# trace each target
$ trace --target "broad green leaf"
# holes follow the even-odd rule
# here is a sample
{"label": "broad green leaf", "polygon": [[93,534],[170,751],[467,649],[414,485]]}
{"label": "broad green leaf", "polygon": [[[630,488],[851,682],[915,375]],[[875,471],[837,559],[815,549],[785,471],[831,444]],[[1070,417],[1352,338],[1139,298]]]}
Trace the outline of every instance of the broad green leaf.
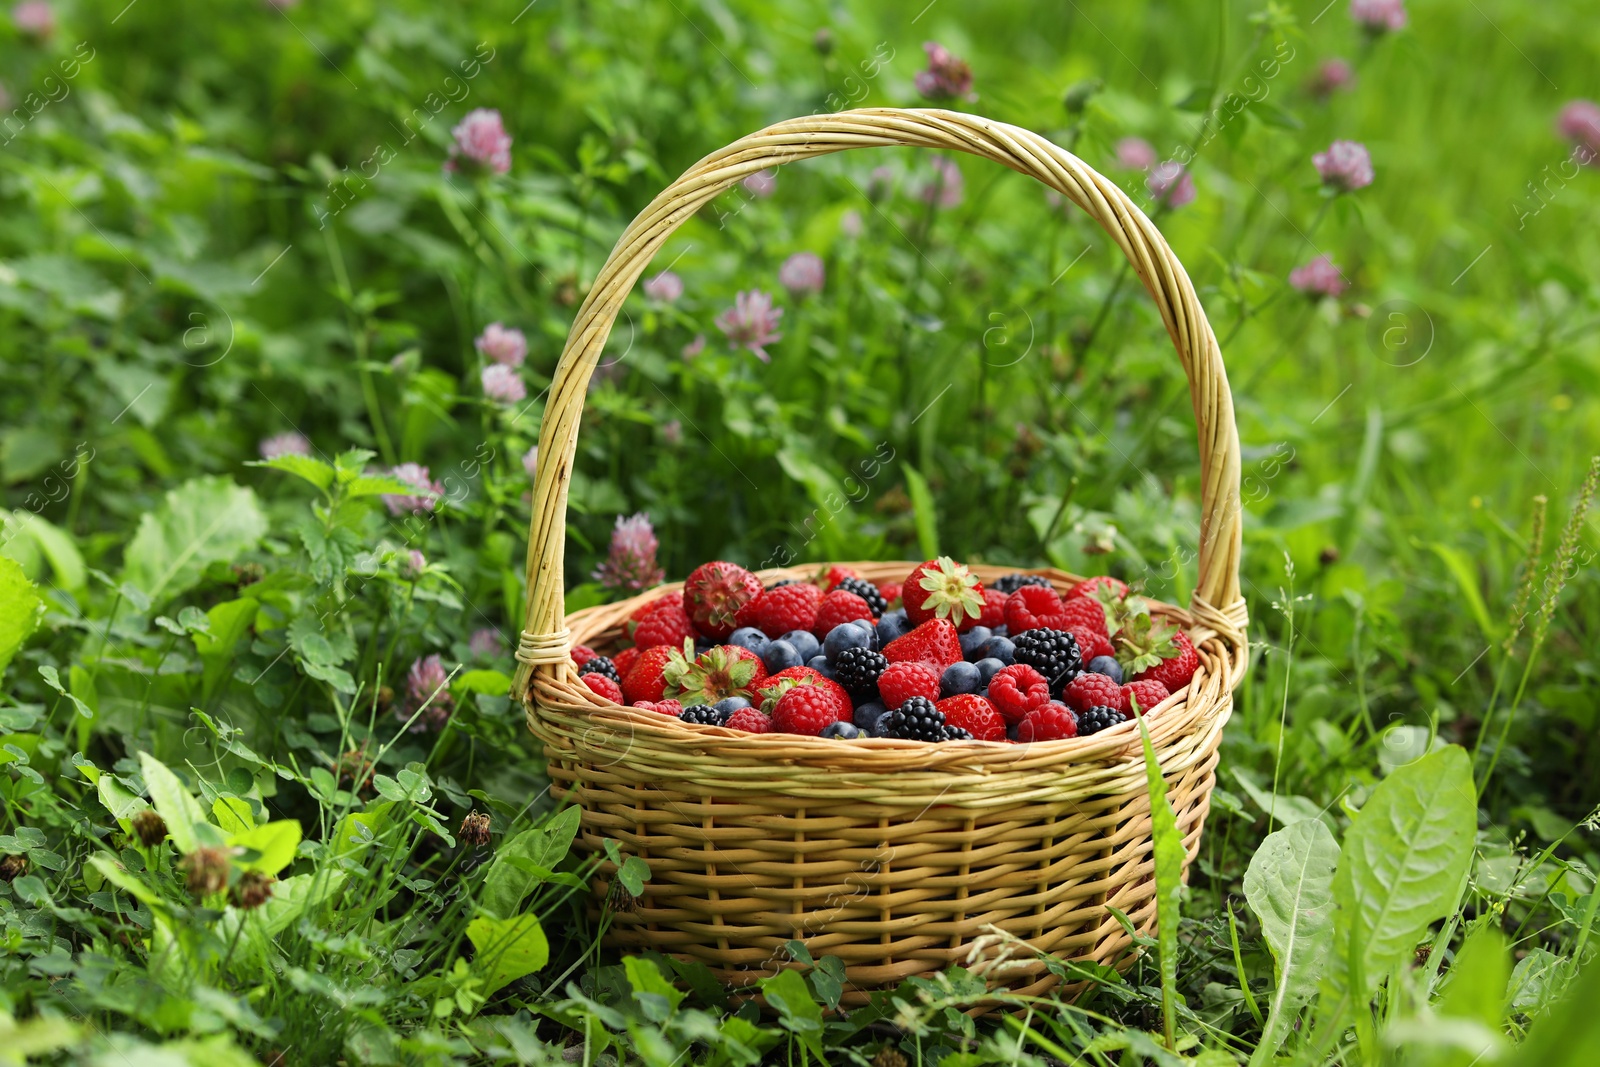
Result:
{"label": "broad green leaf", "polygon": [[1363,1010],[1386,976],[1410,956],[1431,923],[1453,913],[1469,868],[1476,826],[1476,802],[1469,757],[1461,747],[1451,746],[1400,768],[1378,785],[1348,831],[1332,886],[1335,909],[1333,944],[1320,988],[1319,1041],[1324,1049],[1336,1040],[1353,1013]]}
{"label": "broad green leaf", "polygon": [[490,995],[511,982],[541,969],[548,961],[549,951],[547,941],[536,915],[525,914],[509,919],[480,915],[468,924],[466,932],[477,952],[472,969],[485,979],[484,995]]}
{"label": "broad green leaf", "polygon": [[20,564],[8,557],[0,556],[0,676],[2,676],[11,659],[36,629],[43,612],[44,605],[33,584],[27,578]]}
{"label": "broad green leaf", "polygon": [[1462,597],[1485,639],[1491,642],[1498,640],[1499,629],[1494,622],[1479,590],[1479,573],[1477,565],[1461,550],[1450,545],[1434,542],[1428,546],[1439,558],[1450,572],[1462,594]]}
{"label": "broad green leaf", "polygon": [[1592,1067],[1600,1062],[1600,1011],[1595,1010],[1600,1001],[1600,965],[1592,963],[1581,972],[1564,999],[1531,1026],[1528,1038],[1507,1063],[1507,1067]]}
{"label": "broad green leaf", "polygon": [[786,969],[758,983],[769,1005],[778,1009],[783,1026],[794,1033],[821,1062],[827,1062],[820,1040],[823,1024],[821,1008],[813,999],[809,988],[797,970]]}
{"label": "broad green leaf", "polygon": [[159,895],[134,873],[129,871],[119,862],[109,854],[101,854],[91,857],[88,861],[106,880],[129,894],[142,903],[153,908],[165,907]]}
{"label": "broad green leaf", "polygon": [[300,822],[292,820],[275,820],[233,835],[229,840],[229,844],[259,853],[258,858],[242,857],[238,862],[241,867],[256,870],[268,875],[276,875],[292,862],[302,836]]}
{"label": "broad green leaf", "polygon": [[1270,1062],[1293,1029],[1300,1009],[1314,995],[1332,938],[1332,882],[1340,848],[1327,827],[1317,818],[1300,821],[1268,835],[1254,853],[1242,882],[1247,902],[1259,921],[1275,961],[1277,981],[1264,1031],[1250,1062],[1253,1067]]}
{"label": "broad green leaf", "polygon": [[635,997],[647,1017],[656,1022],[664,1022],[675,1010],[686,994],[677,988],[663,976],[653,961],[644,957],[628,956],[623,959],[625,972]]}
{"label": "broad green leaf", "polygon": [[254,598],[244,597],[215,605],[205,614],[209,624],[209,632],[196,632],[192,638],[203,665],[203,689],[208,694],[214,691],[227,672],[239,643],[249,637],[251,627],[261,604]]}
{"label": "broad green leaf", "polygon": [[930,559],[939,556],[937,528],[937,512],[930,488],[925,478],[911,464],[902,464],[906,482],[907,492],[913,506],[913,516],[921,554]]}
{"label": "broad green leaf", "polygon": [[[1451,965],[1442,994],[1436,1006],[1437,1016],[1416,1020],[1408,1061],[1423,1067],[1466,1067],[1499,1061],[1508,1044],[1502,1032],[1502,1015],[1510,969],[1509,948],[1505,936],[1493,926],[1483,925],[1470,934]],[[1398,1036],[1408,1036],[1403,1029]]]}
{"label": "broad green leaf", "polygon": [[108,811],[118,820],[125,820],[148,806],[146,802],[128,789],[111,774],[104,774],[99,777],[96,787],[99,798]]}
{"label": "broad green leaf", "polygon": [[500,671],[489,669],[476,669],[459,674],[451,685],[452,694],[456,696],[466,693],[480,693],[492,696],[505,696],[510,692],[511,678]]}
{"label": "broad green leaf", "polygon": [[1535,1016],[1540,1015],[1557,1002],[1572,980],[1575,968],[1569,958],[1557,956],[1542,947],[1534,947],[1514,967],[1509,981],[1506,1009],[1508,1013]]}
{"label": "broad green leaf", "polygon": [[228,562],[255,545],[267,531],[267,519],[252,491],[222,477],[209,476],[194,479],[167,493],[161,506],[141,518],[137,532],[126,548],[123,579],[141,591],[155,607],[195,585],[209,563]]}
{"label": "broad green leaf", "polygon": [[54,573],[57,586],[70,591],[79,591],[87,585],[87,570],[85,562],[70,534],[33,513],[19,510],[11,513],[10,524],[31,541],[49,562]]}
{"label": "broad green leaf", "polygon": [[1168,1046],[1172,1045],[1175,1036],[1177,998],[1176,977],[1183,866],[1186,854],[1174,812],[1167,797],[1166,785],[1143,717],[1138,720],[1143,745],[1152,821],[1153,855],[1156,896],[1163,1020]]}
{"label": "broad green leaf", "polygon": [[1268,814],[1270,819],[1283,826],[1288,826],[1307,819],[1326,819],[1323,808],[1308,798],[1292,794],[1275,794],[1269,789],[1260,788],[1244,771],[1236,770],[1233,776],[1241,788],[1263,813]]}
{"label": "broad green leaf", "polygon": [[416,493],[415,487],[394,477],[386,475],[364,475],[351,480],[344,487],[345,496],[355,498],[379,495],[411,495]]}
{"label": "broad green leaf", "polygon": [[251,461],[246,466],[262,467],[277,470],[294,475],[310,483],[320,490],[326,491],[333,485],[335,478],[335,470],[331,465],[309,456],[293,454],[284,454],[265,461]]}
{"label": "broad green leaf", "polygon": [[197,826],[205,821],[204,810],[171,770],[147,752],[140,752],[139,756],[142,774],[153,805],[166,823],[170,836],[180,852],[189,853],[198,845]]}
{"label": "broad green leaf", "polygon": [[219,796],[213,802],[211,810],[217,826],[230,835],[246,832],[254,827],[254,815],[249,802],[238,796]]}
{"label": "broad green leaf", "polygon": [[504,917],[515,914],[526,897],[566,855],[579,827],[581,810],[571,805],[555,815],[544,824],[522,831],[502,843],[486,874],[479,901],[482,908],[493,915]]}

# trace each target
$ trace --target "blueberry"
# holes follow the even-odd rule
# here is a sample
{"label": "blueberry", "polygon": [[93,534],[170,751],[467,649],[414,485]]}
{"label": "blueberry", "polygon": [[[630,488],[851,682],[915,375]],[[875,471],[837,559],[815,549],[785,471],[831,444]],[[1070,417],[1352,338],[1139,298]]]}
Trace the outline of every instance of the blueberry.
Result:
{"label": "blueberry", "polygon": [[992,632],[993,636],[1004,637],[1009,637],[1008,625],[1003,624],[994,628]]}
{"label": "blueberry", "polygon": [[763,662],[769,673],[776,673],[787,668],[799,666],[803,663],[796,649],[788,641],[776,640],[768,643],[762,654]]}
{"label": "blueberry", "polygon": [[800,630],[794,630],[781,635],[778,640],[786,641],[793,646],[803,661],[807,661],[818,655],[821,651],[820,644],[814,635],[808,631]]}
{"label": "blueberry", "polygon": [[697,657],[717,646],[717,642],[707,638],[696,638],[694,645],[695,653]]}
{"label": "blueberry", "polygon": [[735,630],[728,638],[726,643],[732,645],[744,648],[761,656],[769,643],[768,636],[756,627],[742,627]]}
{"label": "blueberry", "polygon": [[1110,677],[1113,681],[1119,685],[1123,684],[1124,676],[1122,668],[1118,661],[1110,656],[1099,656],[1093,658],[1086,667],[1089,672],[1100,674]]}
{"label": "blueberry", "polygon": [[863,732],[853,723],[840,721],[829,725],[822,730],[820,736],[824,738],[849,740],[859,738]]}
{"label": "blueberry", "polygon": [[880,643],[885,646],[892,641],[910,631],[911,627],[903,609],[898,609],[884,614],[877,623],[876,629]]}
{"label": "blueberry", "polygon": [[959,694],[974,693],[982,686],[984,681],[978,668],[970,662],[959,662],[947,667],[941,678],[940,687],[941,698]]}
{"label": "blueberry", "polygon": [[1009,665],[1014,662],[1015,645],[1008,637],[996,636],[990,639],[983,651],[983,658],[992,658],[1000,660],[1002,664]]}
{"label": "blueberry", "polygon": [[808,660],[806,665],[829,679],[835,679],[836,675],[833,669],[825,656],[818,655]]}
{"label": "blueberry", "polygon": [[992,679],[1005,665],[1000,659],[992,657],[987,657],[979,660],[975,665],[985,687]]}
{"label": "blueberry", "polygon": [[740,696],[732,696],[724,699],[713,705],[713,710],[724,715],[730,715],[735,711],[745,708],[751,707],[751,703],[747,698]]}
{"label": "blueberry", "polygon": [[974,662],[978,659],[983,658],[982,653],[985,646],[992,636],[992,632],[988,627],[976,626],[972,630],[960,635],[959,640],[960,647],[964,657],[968,662]]}
{"label": "blueberry", "polygon": [[881,702],[874,701],[861,704],[855,708],[853,719],[856,726],[864,731],[870,732],[874,730],[879,720],[885,715],[887,710]]}
{"label": "blueberry", "polygon": [[834,627],[827,635],[823,643],[823,652],[830,661],[836,659],[841,652],[848,648],[871,648],[871,630],[846,622]]}
{"label": "blueberry", "polygon": [[870,641],[869,647],[876,652],[881,648],[875,621],[870,619],[852,620],[849,624],[862,629],[868,634]]}

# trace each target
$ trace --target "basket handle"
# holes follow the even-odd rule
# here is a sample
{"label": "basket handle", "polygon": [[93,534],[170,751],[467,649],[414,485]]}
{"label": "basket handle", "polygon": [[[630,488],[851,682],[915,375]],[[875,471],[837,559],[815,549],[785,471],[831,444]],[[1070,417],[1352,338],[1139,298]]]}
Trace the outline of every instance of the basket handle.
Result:
{"label": "basket handle", "polygon": [[1041,181],[1086,211],[1118,244],[1155,302],[1188,378],[1198,434],[1202,479],[1202,509],[1197,584],[1190,609],[1201,625],[1242,645],[1246,620],[1238,572],[1241,541],[1240,456],[1232,400],[1220,349],[1186,272],[1156,227],[1119,187],[1061,148],[1028,130],[972,115],[934,109],[873,108],[814,115],[783,121],[743,138],[701,160],[657,196],[623,232],[579,310],[554,375],[541,430],[533,494],[535,505],[528,547],[526,621],[517,652],[520,663],[514,692],[523,692],[534,665],[568,663],[569,635],[564,625],[564,547],[568,488],[586,389],[622,304],[654,256],[678,227],[718,195],[749,175],[793,161],[854,148],[911,146],[960,151],[986,157]]}

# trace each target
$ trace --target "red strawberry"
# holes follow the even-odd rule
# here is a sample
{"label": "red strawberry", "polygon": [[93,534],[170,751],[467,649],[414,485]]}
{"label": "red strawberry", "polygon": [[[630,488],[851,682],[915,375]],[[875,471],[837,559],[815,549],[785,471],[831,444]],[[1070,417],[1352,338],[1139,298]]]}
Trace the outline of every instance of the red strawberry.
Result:
{"label": "red strawberry", "polygon": [[1128,586],[1120,580],[1107,576],[1098,576],[1079,583],[1072,587],[1067,594],[1068,598],[1085,597],[1096,597],[1096,589],[1103,586],[1113,591],[1117,598],[1125,598],[1128,593]]}
{"label": "red strawberry", "polygon": [[664,671],[664,695],[671,698],[680,698],[688,705],[713,704],[732,696],[752,697],[757,685],[766,679],[767,671],[759,656],[743,647],[725,645],[710,649],[693,660],[673,661]]}
{"label": "red strawberry", "polygon": [[831,592],[843,579],[860,576],[854,569],[841,565],[835,564],[828,567],[819,581],[823,589]]}
{"label": "red strawberry", "polygon": [[1097,600],[1091,597],[1069,597],[1063,601],[1060,613],[1066,620],[1066,628],[1075,629],[1081,627],[1099,634],[1103,637],[1109,637],[1105,607]]}
{"label": "red strawberry", "polygon": [[834,694],[819,685],[799,684],[784,693],[777,702],[772,713],[772,730],[776,732],[816,736],[828,725],[850,717],[851,707],[847,697],[841,706]]}
{"label": "red strawberry", "polygon": [[803,665],[784,669],[754,685],[755,695],[750,698],[755,706],[762,707],[775,700],[795,684],[802,682],[808,684],[816,680],[825,680],[821,674],[812,668]]}
{"label": "red strawberry", "polygon": [[674,660],[682,661],[686,659],[684,651],[672,646],[661,645],[640,652],[627,673],[622,675],[622,690],[629,703],[636,705],[641,702],[658,702],[663,699],[665,686],[664,673]]}
{"label": "red strawberry", "polygon": [[814,688],[823,692],[828,702],[840,720],[850,720],[853,714],[853,704],[847,691],[836,682],[812,671],[812,676],[777,680],[776,684],[762,688],[761,710],[770,715],[775,712],[777,703],[789,692],[796,688]]}
{"label": "red strawberry", "polygon": [[956,627],[944,619],[935,619],[918,626],[910,632],[896,639],[883,648],[882,653],[890,663],[919,660],[931,663],[941,668],[963,660]]}
{"label": "red strawberry", "polygon": [[624,702],[622,688],[608,676],[596,673],[579,676],[581,681],[595,694],[613,702],[620,704]]}
{"label": "red strawberry", "polygon": [[1113,656],[1115,650],[1111,641],[1103,634],[1087,627],[1073,626],[1068,629],[1077,642],[1082,660],[1085,664],[1099,656]]}
{"label": "red strawberry", "polygon": [[983,589],[976,576],[964,565],[947,556],[941,556],[917,566],[902,584],[902,596],[908,619],[914,624],[920,625],[936,618],[947,618],[962,632],[975,626],[984,608]]}
{"label": "red strawberry", "polygon": [[658,701],[636,701],[631,706],[635,708],[656,712],[676,717],[681,715],[683,708],[679,701],[672,699]]}
{"label": "red strawberry", "polygon": [[1049,682],[1036,670],[1025,664],[1013,664],[1003,668],[994,675],[988,687],[988,697],[1008,724],[1016,724],[1027,714],[1050,702]]}
{"label": "red strawberry", "polygon": [[736,621],[740,627],[753,626],[773,638],[794,630],[811,630],[815,622],[818,606],[822,599],[822,593],[817,587],[808,583],[794,583],[764,591],[739,610]]}
{"label": "red strawberry", "polygon": [[1191,641],[1182,630],[1171,633],[1168,643],[1157,648],[1156,653],[1162,657],[1159,662],[1136,675],[1134,681],[1152,679],[1161,683],[1168,689],[1169,693],[1176,692],[1188,685],[1199,666],[1199,658]]}
{"label": "red strawberry", "polygon": [[725,724],[725,728],[751,733],[766,733],[771,731],[771,722],[768,717],[752,707],[739,709],[733,713]]}
{"label": "red strawberry", "polygon": [[737,626],[738,611],[764,591],[759,578],[741,566],[723,561],[714,561],[697,567],[685,582],[682,595],[684,609],[701,633],[718,640],[725,639]]}
{"label": "red strawberry", "polygon": [[975,740],[988,741],[1006,741],[1006,723],[999,711],[987,700],[975,694],[960,694],[937,702],[937,709],[944,714],[947,725],[967,730]]}
{"label": "red strawberry", "polygon": [[1132,713],[1136,704],[1140,714],[1147,712],[1169,696],[1171,691],[1161,682],[1151,677],[1129,683],[1121,687],[1122,704],[1121,710]]}
{"label": "red strawberry", "polygon": [[977,624],[993,629],[1006,624],[1005,609],[1008,596],[998,590],[990,588],[984,588],[984,605]]}
{"label": "red strawberry", "polygon": [[1065,703],[1075,711],[1084,712],[1095,706],[1104,706],[1119,710],[1127,710],[1121,687],[1108,676],[1094,673],[1082,673],[1065,685],[1063,696]]}
{"label": "red strawberry", "polygon": [[1021,587],[1009,597],[1005,606],[1005,621],[1012,638],[1025,631],[1038,628],[1066,629],[1067,621],[1063,613],[1063,603],[1053,589],[1032,585]]}
{"label": "red strawberry", "polygon": [[684,611],[680,600],[675,599],[662,604],[644,616],[634,627],[633,635],[636,646],[642,650],[659,645],[681,647],[686,639],[692,643],[697,635],[692,622]]}
{"label": "red strawberry", "polygon": [[821,641],[833,628],[846,622],[858,620],[874,621],[871,608],[860,596],[845,590],[834,590],[823,597],[810,630]]}
{"label": "red strawberry", "polygon": [[878,686],[883,705],[890,709],[898,708],[909,698],[919,696],[935,701],[939,699],[940,681],[940,671],[930,664],[920,661],[906,661],[891,664],[879,677]]}
{"label": "red strawberry", "polygon": [[886,610],[894,610],[897,602],[902,599],[902,583],[890,581],[877,584],[886,605]]}
{"label": "red strawberry", "polygon": [[599,654],[589,646],[580,644],[574,647],[571,651],[570,656],[576,666],[581,667]]}
{"label": "red strawberry", "polygon": [[620,651],[611,657],[620,678],[626,678],[628,673],[640,654],[640,650],[634,647],[630,647]]}
{"label": "red strawberry", "polygon": [[1017,738],[1019,742],[1048,741],[1077,737],[1078,725],[1076,715],[1067,707],[1057,702],[1051,702],[1028,714],[1018,723]]}

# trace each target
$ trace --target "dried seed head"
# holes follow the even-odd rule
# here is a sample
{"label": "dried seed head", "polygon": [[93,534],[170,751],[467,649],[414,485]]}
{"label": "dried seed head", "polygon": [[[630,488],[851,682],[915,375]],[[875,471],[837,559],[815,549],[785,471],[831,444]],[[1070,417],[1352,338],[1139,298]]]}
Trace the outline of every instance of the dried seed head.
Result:
{"label": "dried seed head", "polygon": [[477,847],[487,844],[490,839],[490,828],[491,822],[490,815],[473,810],[463,819],[458,836],[461,842],[472,847]]}
{"label": "dried seed head", "polygon": [[147,808],[132,816],[131,826],[140,843],[147,848],[153,848],[163,841],[168,831],[163,818],[152,808]]}
{"label": "dried seed head", "polygon": [[27,872],[29,866],[29,861],[25,856],[17,855],[6,855],[0,858],[0,882],[8,883]]}
{"label": "dried seed head", "polygon": [[1553,560],[1546,574],[1543,600],[1535,627],[1533,641],[1535,646],[1542,644],[1563,590],[1575,570],[1573,562],[1586,519],[1588,510],[1600,479],[1600,454],[1592,458],[1587,475],[1571,511]]}
{"label": "dried seed head", "polygon": [[638,899],[622,885],[621,879],[613,880],[607,895],[607,906],[615,913],[627,913],[637,910],[638,904]]}
{"label": "dried seed head", "polygon": [[272,895],[271,887],[275,879],[258,871],[251,870],[245,872],[233,888],[230,895],[234,905],[242,910],[252,910],[264,904]]}
{"label": "dried seed head", "polygon": [[871,1062],[873,1067],[908,1067],[908,1060],[895,1047],[885,1047],[876,1054]]}
{"label": "dried seed head", "polygon": [[1509,631],[1503,645],[1504,652],[1509,656],[1524,625],[1535,582],[1539,559],[1541,558],[1547,511],[1547,497],[1541,493],[1533,498],[1534,508],[1531,531],[1521,576],[1512,608]]}
{"label": "dried seed head", "polygon": [[187,890],[197,899],[202,899],[227,888],[230,870],[230,857],[226,849],[202,846],[185,856],[179,865],[185,874]]}

